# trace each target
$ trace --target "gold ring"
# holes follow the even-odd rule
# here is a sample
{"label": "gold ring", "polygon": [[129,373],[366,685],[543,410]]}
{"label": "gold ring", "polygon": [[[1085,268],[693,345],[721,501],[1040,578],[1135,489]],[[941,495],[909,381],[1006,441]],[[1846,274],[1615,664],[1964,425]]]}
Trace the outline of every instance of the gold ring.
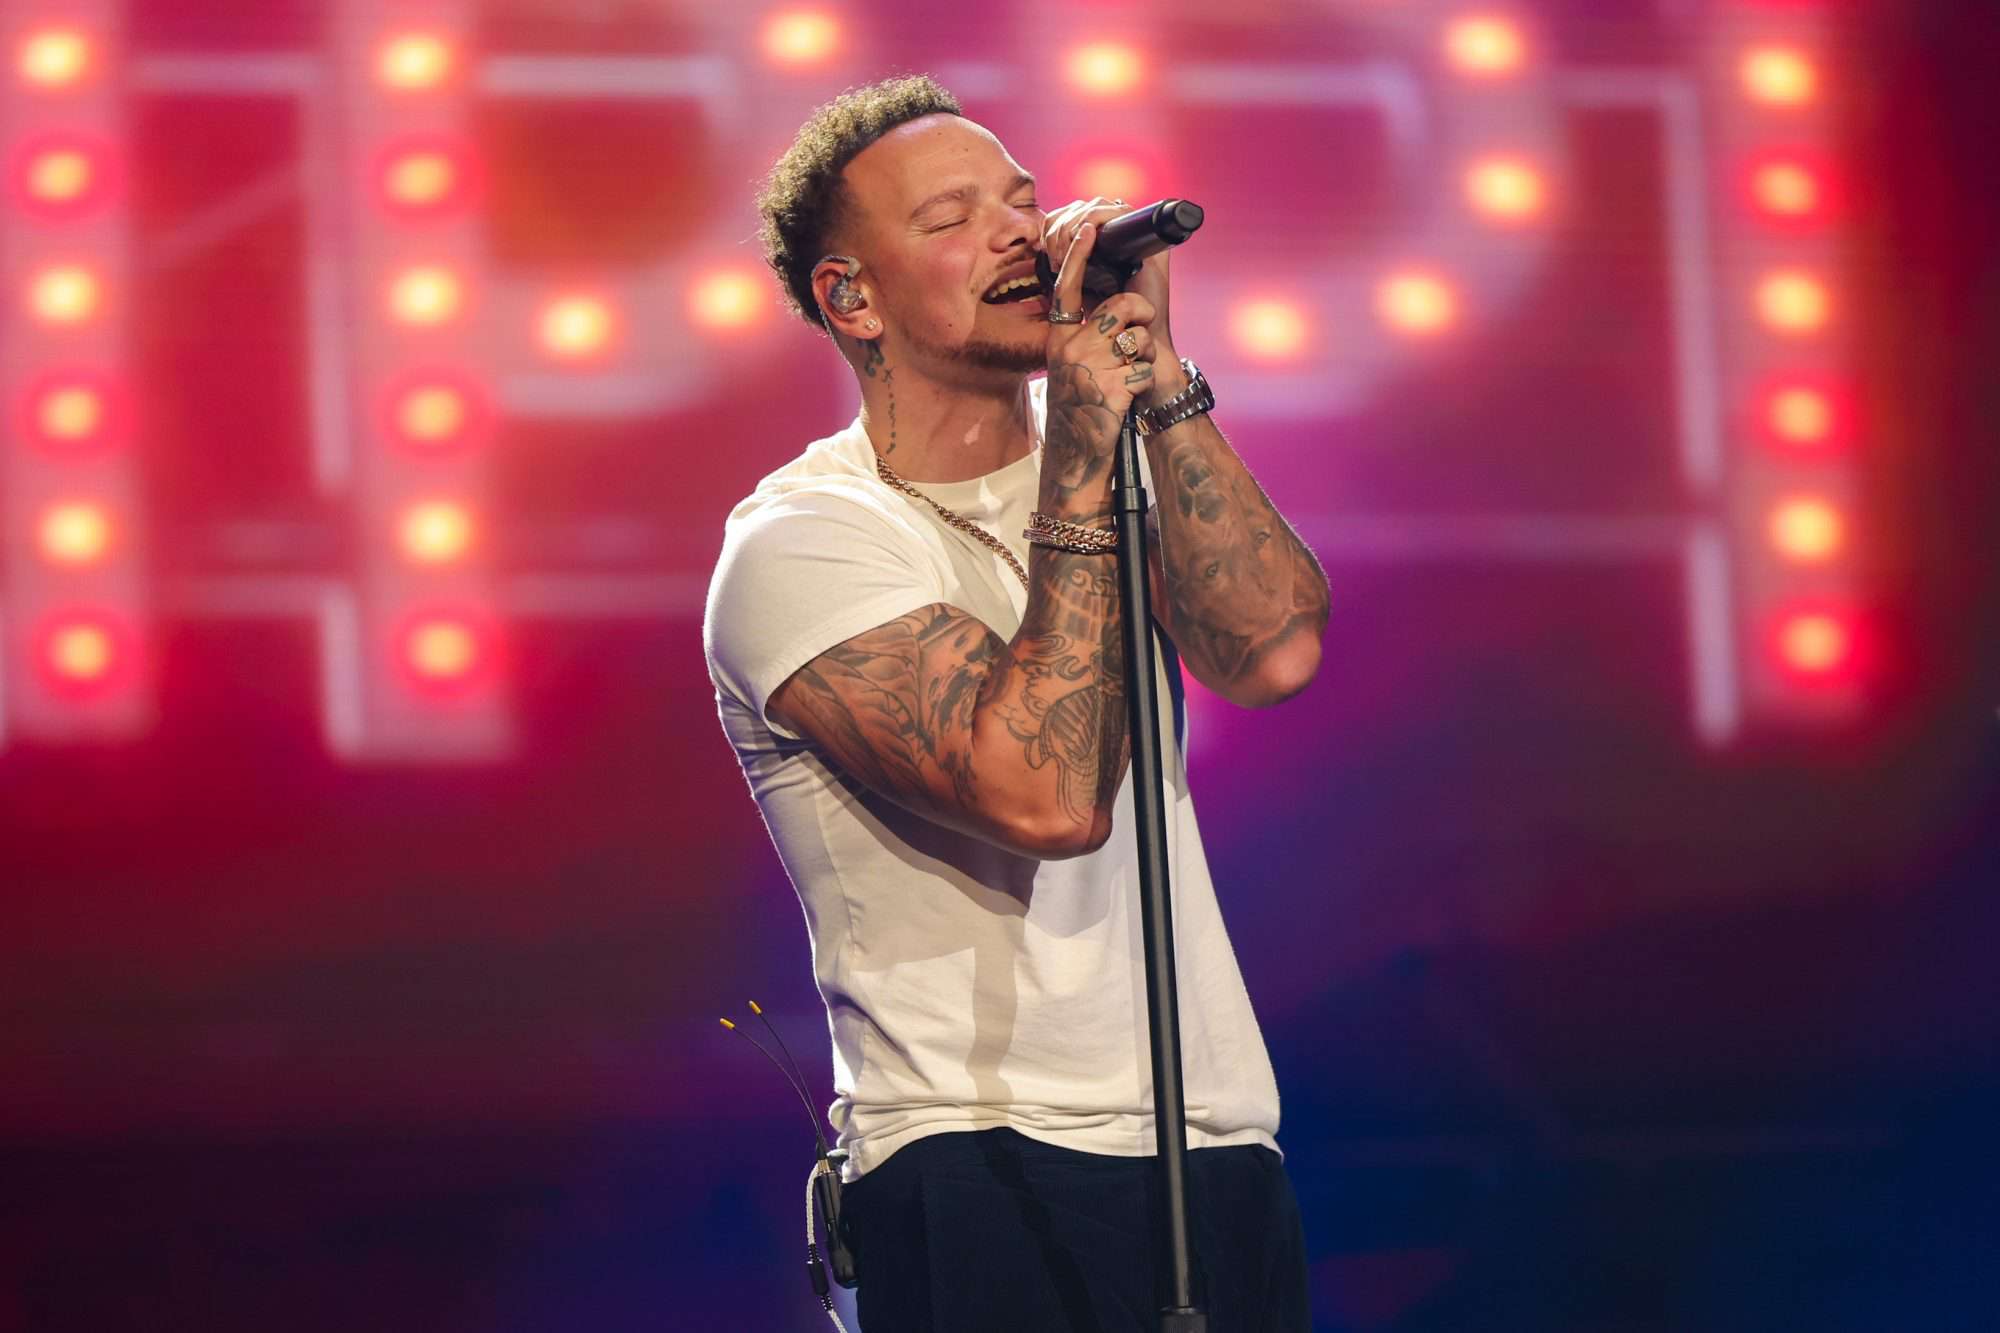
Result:
{"label": "gold ring", "polygon": [[1129,364],[1139,348],[1139,338],[1135,330],[1127,328],[1114,338],[1112,345],[1121,357]]}

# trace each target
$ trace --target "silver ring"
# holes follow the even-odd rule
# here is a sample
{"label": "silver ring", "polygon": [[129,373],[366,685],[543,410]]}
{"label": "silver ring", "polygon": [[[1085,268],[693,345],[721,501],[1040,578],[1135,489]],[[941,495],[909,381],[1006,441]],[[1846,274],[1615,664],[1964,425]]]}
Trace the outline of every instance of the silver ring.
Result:
{"label": "silver ring", "polygon": [[1048,322],[1058,324],[1079,324],[1083,322],[1084,316],[1081,312],[1063,312],[1052,303],[1047,316]]}
{"label": "silver ring", "polygon": [[1129,363],[1138,350],[1140,340],[1135,330],[1127,327],[1111,341],[1115,351]]}

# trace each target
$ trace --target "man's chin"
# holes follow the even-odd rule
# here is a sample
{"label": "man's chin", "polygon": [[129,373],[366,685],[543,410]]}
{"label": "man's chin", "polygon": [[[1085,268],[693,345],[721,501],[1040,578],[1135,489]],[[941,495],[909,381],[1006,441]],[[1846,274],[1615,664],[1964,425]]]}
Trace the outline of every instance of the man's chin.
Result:
{"label": "man's chin", "polygon": [[1047,362],[1046,337],[1030,340],[1008,341],[972,341],[962,345],[955,356],[960,361],[983,369],[1019,374],[1028,374],[1045,369]]}

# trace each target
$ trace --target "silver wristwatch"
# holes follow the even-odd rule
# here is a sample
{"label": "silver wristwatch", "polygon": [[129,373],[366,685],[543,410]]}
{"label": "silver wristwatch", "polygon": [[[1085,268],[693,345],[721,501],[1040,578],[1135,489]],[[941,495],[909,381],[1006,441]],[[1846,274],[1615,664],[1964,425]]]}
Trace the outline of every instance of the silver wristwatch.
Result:
{"label": "silver wristwatch", "polygon": [[1138,435],[1144,437],[1167,429],[1194,416],[1211,411],[1216,403],[1213,392],[1199,368],[1184,356],[1180,363],[1189,380],[1187,387],[1172,399],[1151,408],[1141,410],[1135,414],[1135,424]]}

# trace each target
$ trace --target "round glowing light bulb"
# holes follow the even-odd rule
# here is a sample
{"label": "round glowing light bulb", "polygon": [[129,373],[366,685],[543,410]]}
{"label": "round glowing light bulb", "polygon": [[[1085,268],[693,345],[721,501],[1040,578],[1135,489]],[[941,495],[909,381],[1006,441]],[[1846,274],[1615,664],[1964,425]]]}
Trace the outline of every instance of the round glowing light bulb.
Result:
{"label": "round glowing light bulb", "polygon": [[1753,173],[1751,183],[1753,200],[1762,211],[1774,217],[1789,219],[1809,219],[1820,213],[1824,204],[1824,191],[1819,175],[1803,164],[1789,160],[1762,164]]}
{"label": "round glowing light bulb", "polygon": [[1377,293],[1377,313],[1390,328],[1416,337],[1444,333],[1456,324],[1458,315],[1458,297],[1451,284],[1436,275],[1422,272],[1405,272],[1391,275],[1380,284]]}
{"label": "round glowing light bulb", "polygon": [[1117,156],[1100,156],[1087,159],[1076,167],[1074,175],[1074,189],[1079,198],[1094,198],[1138,200],[1147,194],[1147,178],[1144,168],[1131,159]]}
{"label": "round glowing light bulb", "polygon": [[429,501],[414,505],[405,511],[398,524],[398,541],[405,555],[415,563],[434,566],[455,563],[469,552],[474,536],[474,524],[470,513],[465,506],[452,501]]}
{"label": "round glowing light bulb", "polygon": [[418,621],[408,630],[404,645],[405,659],[413,673],[422,680],[435,683],[444,683],[461,680],[471,675],[480,662],[481,652],[479,637],[471,626],[462,620],[445,617],[433,617]]}
{"label": "round glowing light bulb", "polygon": [[1302,352],[1308,339],[1308,325],[1303,311],[1294,302],[1278,299],[1255,299],[1238,304],[1229,316],[1229,327],[1232,337],[1245,354],[1256,360],[1282,361],[1294,358]]}
{"label": "round glowing light bulb", "polygon": [[110,517],[102,506],[91,502],[64,502],[52,505],[42,513],[36,529],[37,545],[44,558],[53,564],[76,568],[98,564],[109,551],[112,533]]}
{"label": "round glowing light bulb", "polygon": [[1755,296],[1756,307],[1765,324],[1776,332],[1797,335],[1815,332],[1825,327],[1831,317],[1831,297],[1825,284],[1816,277],[1799,270],[1784,270],[1768,276],[1759,283]]}
{"label": "round glowing light bulb", "polygon": [[41,396],[35,406],[36,420],[42,434],[52,440],[70,442],[85,440],[97,434],[103,426],[106,414],[104,401],[97,391],[84,386],[71,385],[54,388]]}
{"label": "round glowing light bulb", "polygon": [[1768,535],[1774,549],[1787,558],[1802,563],[1823,563],[1838,554],[1844,544],[1845,526],[1840,510],[1824,500],[1814,497],[1792,497],[1774,507],[1769,518]]}
{"label": "round glowing light bulb", "polygon": [[87,620],[72,620],[55,624],[48,633],[44,646],[45,662],[51,673],[61,680],[75,684],[88,684],[104,680],[111,672],[116,660],[116,646],[112,634],[106,626]]}
{"label": "round glowing light bulb", "polygon": [[1772,434],[1785,443],[1804,446],[1823,444],[1831,438],[1835,425],[1835,410],[1831,399],[1822,391],[1800,386],[1779,388],[1767,402],[1767,421]]}
{"label": "round glowing light bulb", "polygon": [[1130,93],[1137,89],[1144,75],[1144,62],[1135,48],[1119,42],[1101,41],[1087,43],[1072,49],[1065,58],[1065,72],[1072,87],[1086,96],[1107,97]]}
{"label": "round glowing light bulb", "polygon": [[762,28],[761,47],[769,61],[782,66],[803,67],[821,64],[831,58],[839,45],[840,27],[832,16],[822,12],[802,10],[783,12],[771,17]]}
{"label": "round glowing light bulb", "polygon": [[92,44],[82,32],[67,28],[43,28],[28,34],[18,47],[17,70],[24,82],[45,89],[58,89],[76,85],[88,74],[92,60]]}
{"label": "round glowing light bulb", "polygon": [[690,295],[690,314],[697,323],[713,329],[740,329],[760,322],[766,311],[763,286],[755,276],[738,270],[724,270],[707,275],[697,282]]}
{"label": "round glowing light bulb", "polygon": [[28,163],[25,181],[26,190],[30,197],[41,202],[68,203],[81,197],[90,189],[94,174],[92,161],[88,154],[76,149],[48,149],[34,155]]}
{"label": "round glowing light bulb", "polygon": [[1853,636],[1850,627],[1841,617],[1825,612],[1797,612],[1783,618],[1778,626],[1777,645],[1780,658],[1787,667],[1803,675],[1825,676],[1839,669],[1849,661],[1853,650]]}
{"label": "round glowing light bulb", "polygon": [[1541,173],[1527,161],[1516,157],[1503,156],[1486,158],[1474,163],[1467,173],[1464,183],[1467,200],[1476,211],[1493,220],[1510,223],[1534,219],[1544,212],[1547,201],[1547,186]]}
{"label": "round glowing light bulb", "polygon": [[541,344],[550,355],[562,360],[580,360],[599,354],[609,345],[615,326],[612,310],[607,302],[594,296],[573,295],[554,299],[544,309],[539,320],[538,333]]}
{"label": "round glowing light bulb", "polygon": [[1452,66],[1469,75],[1487,77],[1510,74],[1520,69],[1526,61],[1526,42],[1518,25],[1502,17],[1484,15],[1465,17],[1454,21],[1446,29],[1444,48]]}
{"label": "round glowing light bulb", "polygon": [[393,36],[382,44],[377,56],[377,77],[384,86],[397,91],[422,91],[437,88],[449,78],[456,64],[456,54],[453,44],[442,35],[426,32],[409,32]]}
{"label": "round glowing light bulb", "polygon": [[435,326],[449,322],[457,316],[463,305],[462,287],[456,275],[448,268],[425,265],[404,270],[392,280],[389,297],[390,313],[395,320],[408,325]]}
{"label": "round glowing light bulb", "polygon": [[388,164],[384,179],[385,191],[393,202],[411,208],[430,208],[445,203],[459,183],[457,166],[449,155],[440,151],[420,150],[397,154]]}
{"label": "round glowing light bulb", "polygon": [[29,283],[29,308],[37,319],[50,325],[71,326],[85,322],[95,315],[101,303],[101,285],[95,273],[84,266],[73,264],[58,264],[43,269],[34,274]]}
{"label": "round glowing light bulb", "polygon": [[1799,49],[1781,46],[1762,46],[1746,51],[1739,68],[1739,77],[1746,96],[1760,104],[1776,107],[1797,107],[1814,101],[1818,88],[1818,70],[1812,60]]}
{"label": "round glowing light bulb", "polygon": [[411,390],[398,401],[396,408],[397,425],[409,439],[433,443],[447,440],[459,434],[467,424],[469,413],[464,397],[455,389],[441,385],[426,385]]}

